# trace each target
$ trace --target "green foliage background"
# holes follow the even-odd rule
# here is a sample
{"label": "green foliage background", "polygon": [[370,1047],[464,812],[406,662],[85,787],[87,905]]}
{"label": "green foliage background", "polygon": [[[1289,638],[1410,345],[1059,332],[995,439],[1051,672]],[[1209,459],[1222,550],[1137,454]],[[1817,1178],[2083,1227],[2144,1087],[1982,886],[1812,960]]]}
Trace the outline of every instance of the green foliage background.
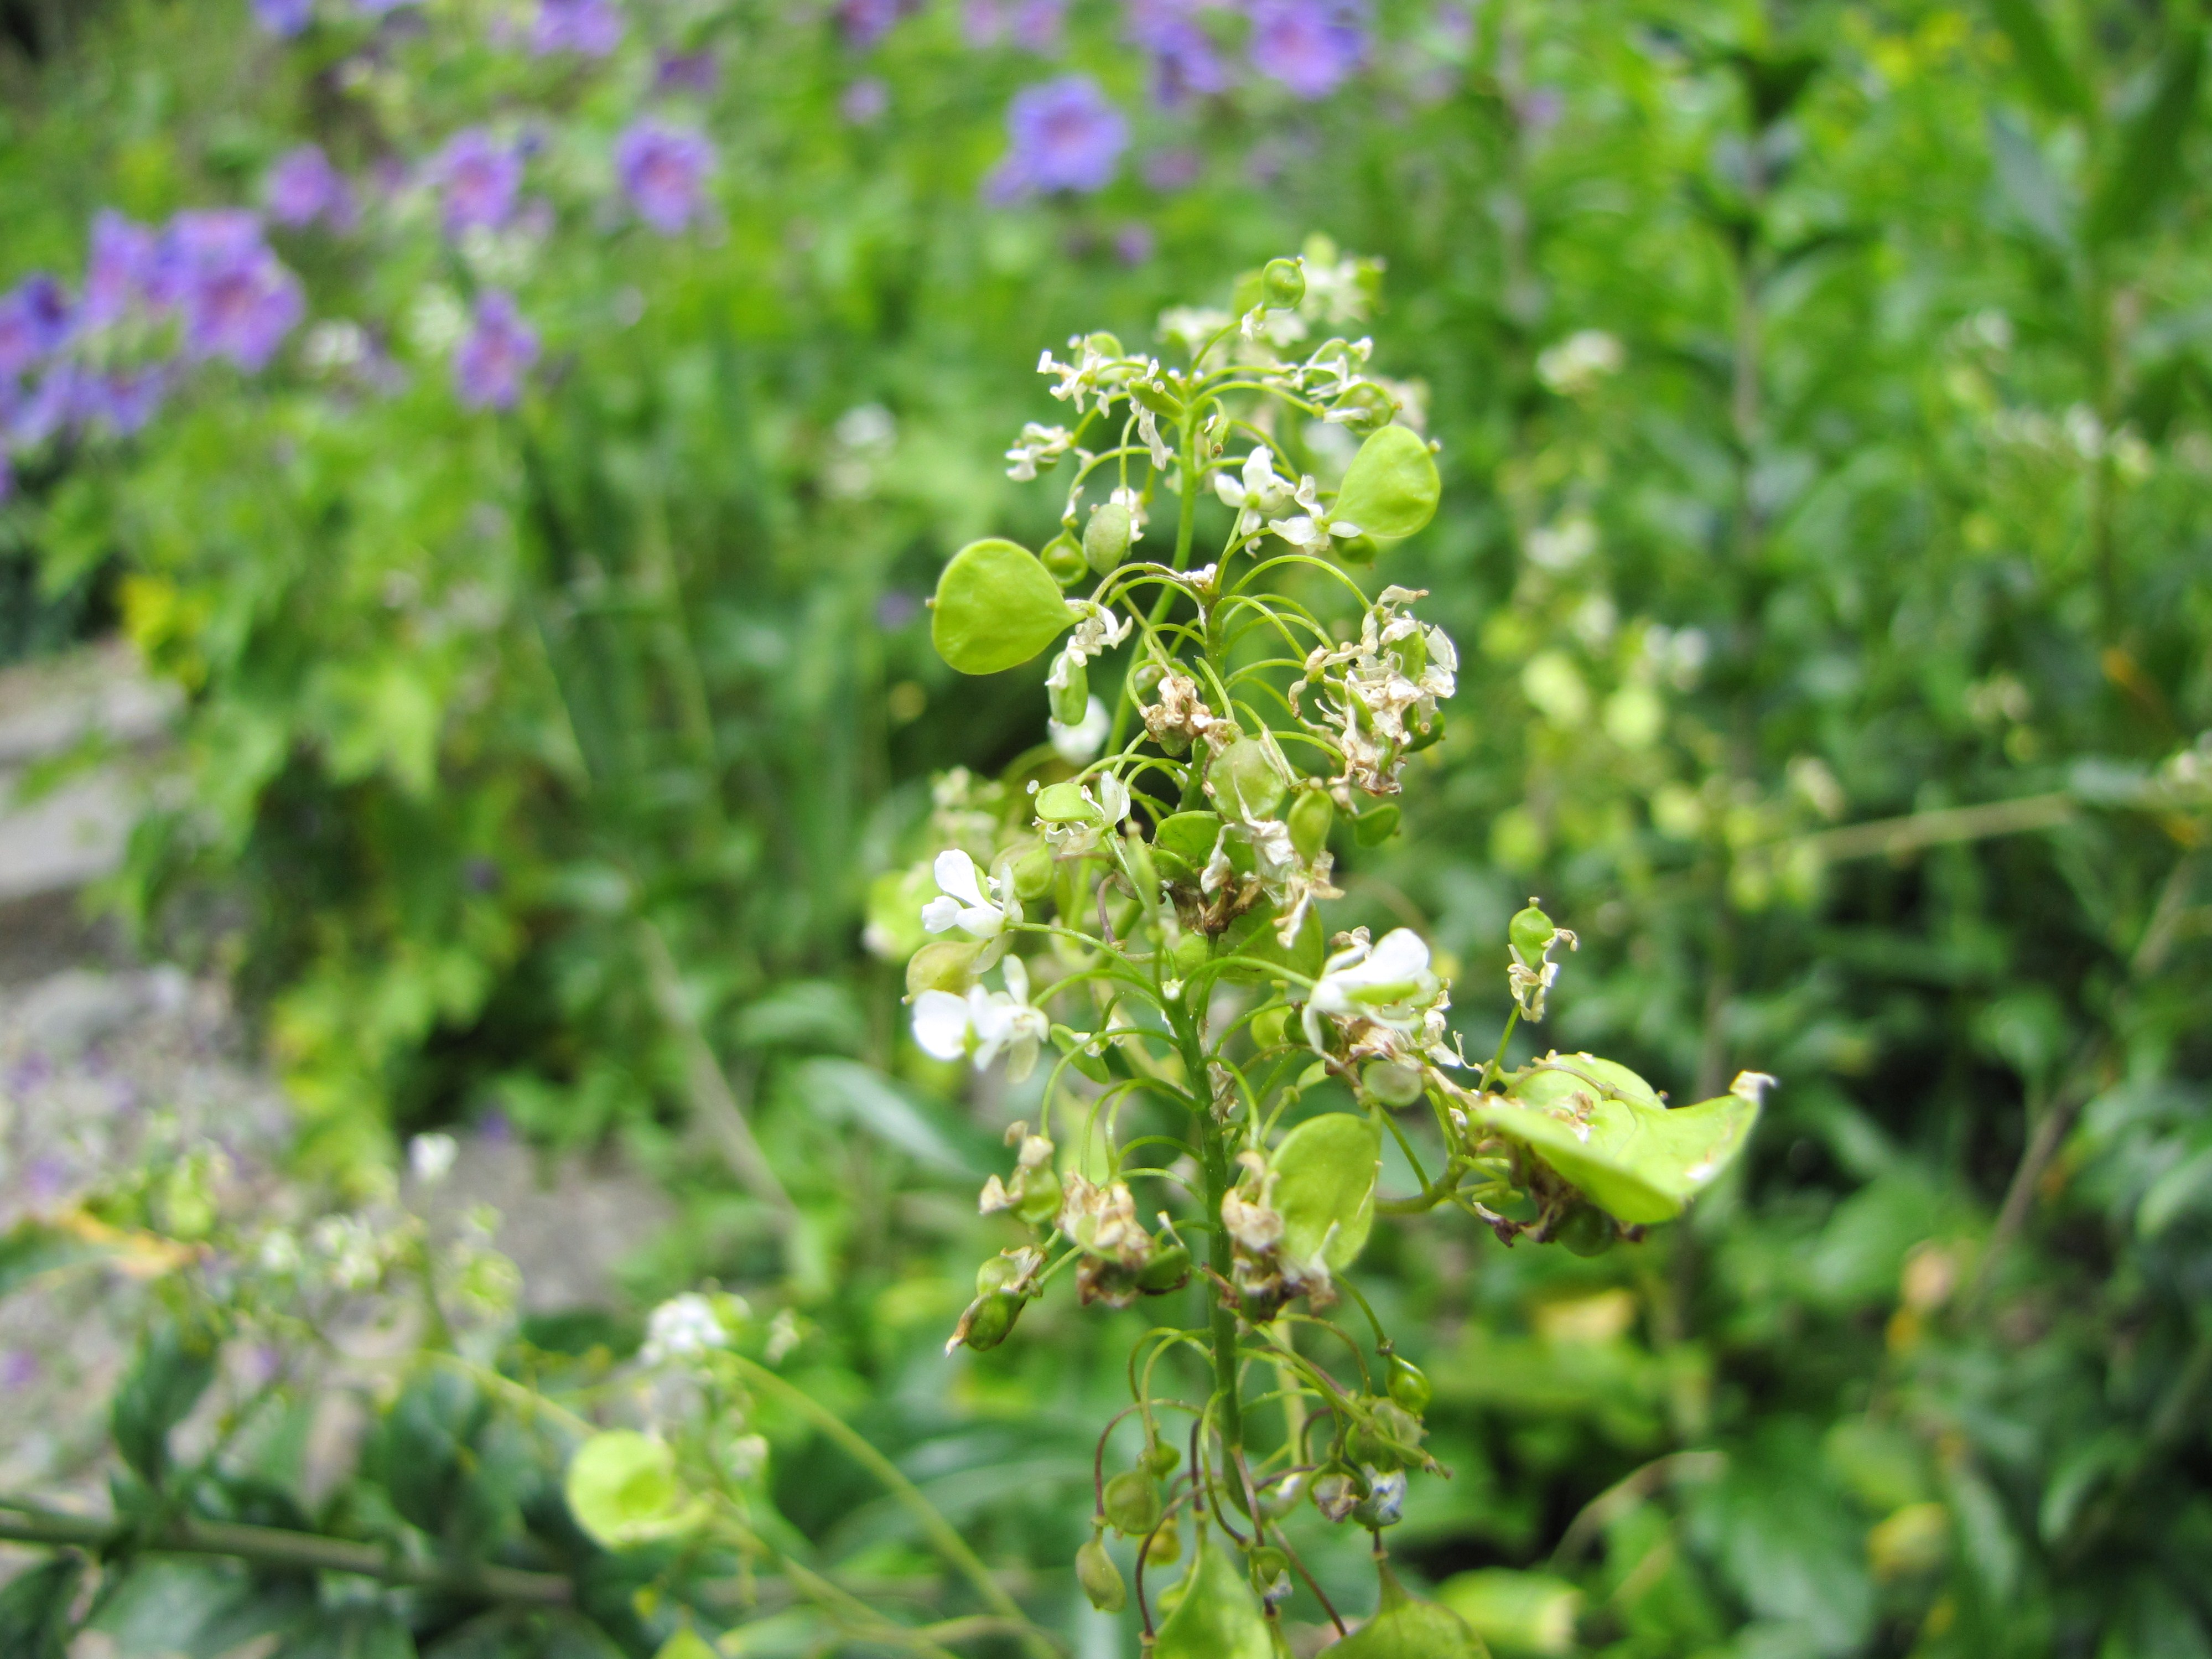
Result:
{"label": "green foliage background", "polygon": [[[285,244],[321,315],[360,319],[407,372],[401,390],[369,397],[303,370],[202,380],[140,441],[31,472],[0,518],[9,651],[110,613],[191,698],[176,804],[142,826],[116,900],[172,946],[224,952],[303,1113],[303,1167],[357,1188],[401,1133],[499,1111],[549,1144],[618,1140],[683,1200],[686,1223],[635,1272],[642,1300],[713,1274],[807,1318],[811,1386],[895,1455],[989,1559],[1033,1565],[1062,1597],[1123,1332],[1041,1307],[1005,1350],[951,1365],[935,1352],[994,1234],[966,1212],[1007,1117],[905,1042],[896,979],[860,943],[868,882],[909,859],[934,769],[1005,763],[1044,716],[1034,673],[962,682],[930,655],[920,601],[946,553],[985,532],[1042,542],[1050,509],[1004,479],[999,450],[1048,404],[1030,371],[1039,345],[1102,325],[1128,339],[1316,231],[1387,261],[1382,368],[1425,381],[1447,486],[1436,527],[1391,557],[1462,647],[1449,734],[1408,788],[1407,834],[1354,861],[1334,925],[1430,918],[1471,1030],[1504,1012],[1504,921],[1530,891],[1581,937],[1542,1042],[1615,1053],[1686,1100],[1750,1066],[1781,1079],[1742,1178],[1641,1246],[1553,1262],[1434,1215],[1376,1238],[1399,1324],[1437,1383],[1433,1443],[1458,1476],[1423,1491],[1393,1546],[1432,1583],[1476,1569],[1549,1572],[1582,1592],[1575,1632],[1524,1630],[1522,1650],[1624,1656],[2212,1654],[2212,1130],[2204,841],[2212,763],[2212,210],[2197,10],[2182,4],[1487,4],[1462,34],[1419,5],[1381,4],[1374,65],[1318,105],[1259,89],[1139,121],[1139,150],[1188,148],[1196,182],[1000,209],[977,194],[1032,59],[963,46],[951,6],[927,7],[860,64],[824,17],[742,3],[652,12],[684,44],[721,43],[720,235],[666,243],[573,207],[519,289],[548,336],[548,372],[514,418],[465,414],[412,325],[424,286],[471,283],[435,239]],[[78,262],[88,202],[150,216],[252,196],[269,161],[304,136],[357,168],[493,112],[547,112],[556,180],[584,179],[631,96],[515,57],[401,46],[358,73],[253,33],[240,6],[119,0],[0,68],[0,278]],[[905,1535],[828,1449],[793,1431],[777,1492],[825,1560],[879,1562]],[[1144,81],[1108,9],[1076,9],[1070,54],[1133,110]],[[757,1127],[779,1193],[721,1162],[704,1045]],[[1621,368],[1576,379],[1540,354],[1589,328],[1621,343]],[[837,99],[864,70],[890,90],[880,123],[852,124]],[[896,441],[857,453],[844,416],[888,410]],[[1545,1589],[1497,1577],[1455,1581],[1463,1599]]]}

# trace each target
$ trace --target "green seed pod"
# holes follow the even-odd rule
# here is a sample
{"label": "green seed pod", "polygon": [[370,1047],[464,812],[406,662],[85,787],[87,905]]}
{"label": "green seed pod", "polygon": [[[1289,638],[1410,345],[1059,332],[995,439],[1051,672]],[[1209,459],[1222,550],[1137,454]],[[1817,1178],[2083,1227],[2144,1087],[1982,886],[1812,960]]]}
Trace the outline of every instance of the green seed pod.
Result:
{"label": "green seed pod", "polygon": [[1341,423],[1363,437],[1389,425],[1396,412],[1396,404],[1384,388],[1370,381],[1356,381],[1331,405],[1331,413],[1339,416]]}
{"label": "green seed pod", "polygon": [[1029,1173],[1025,1179],[1024,1194],[1016,1203],[1014,1212],[1023,1222],[1033,1227],[1044,1226],[1052,1221],[1060,1211],[1063,1195],[1060,1180],[1055,1173],[1041,1169]]}
{"label": "green seed pod", "polygon": [[1340,562],[1346,565],[1363,568],[1373,565],[1382,551],[1381,544],[1372,537],[1363,532],[1351,537],[1333,537],[1331,545]]}
{"label": "green seed pod", "polygon": [[1138,1276],[1137,1287],[1143,1293],[1148,1295],[1165,1294],[1179,1289],[1188,1281],[1192,1266],[1191,1254],[1187,1248],[1180,1245],[1170,1245],[1156,1251]]}
{"label": "green seed pod", "polygon": [[975,964],[982,942],[940,939],[926,944],[908,960],[906,975],[907,991],[909,997],[932,988],[963,995],[975,980]]}
{"label": "green seed pod", "polygon": [[1175,974],[1179,978],[1187,979],[1204,967],[1209,957],[1210,947],[1206,936],[1195,933],[1185,933],[1176,943],[1171,953]]}
{"label": "green seed pod", "polygon": [[1553,1237],[1571,1253],[1583,1258],[1595,1257],[1609,1251],[1618,1240],[1618,1231],[1613,1219],[1593,1205],[1578,1205],[1555,1231]]}
{"label": "green seed pod", "polygon": [[1347,1451],[1356,1462],[1386,1473],[1401,1469],[1409,1459],[1417,1458],[1423,1431],[1419,1420],[1393,1400],[1382,1399],[1370,1401],[1368,1417],[1355,1425],[1347,1437]]}
{"label": "green seed pod", "polygon": [[1064,588],[1073,587],[1084,581],[1091,573],[1081,544],[1074,535],[1064,531],[1044,545],[1038,556],[1048,573]]}
{"label": "green seed pod", "polygon": [[994,1348],[1003,1342],[1018,1318],[1024,1299],[1017,1294],[1001,1289],[977,1297],[963,1317],[958,1339],[968,1347],[981,1352]]}
{"label": "green seed pod", "polygon": [[1263,1051],[1279,1046],[1285,1041],[1290,1012],[1287,1006],[1279,1006],[1264,1010],[1253,1018],[1249,1028],[1255,1046]]}
{"label": "green seed pod", "polygon": [[1090,568],[1102,575],[1112,570],[1127,556],[1131,539],[1132,520],[1127,507],[1110,502],[1094,510],[1083,534],[1083,550]]}
{"label": "green seed pod", "polygon": [[1401,1109],[1421,1099],[1425,1087],[1423,1073],[1417,1066],[1395,1061],[1376,1060],[1369,1062],[1362,1072],[1361,1083],[1364,1092],[1387,1106]]}
{"label": "green seed pod", "polygon": [[1303,790],[1289,809],[1287,823],[1293,848],[1303,860],[1310,865],[1325,848],[1334,816],[1334,807],[1326,791],[1317,788]]}
{"label": "green seed pod", "polygon": [[1125,1536],[1134,1536],[1151,1532],[1160,1522],[1162,1506],[1156,1484],[1149,1470],[1132,1469],[1117,1474],[1105,1483],[1103,1490],[1103,1512],[1109,1522]]}
{"label": "green seed pod", "polygon": [[1089,701],[1089,688],[1086,667],[1079,664],[1070,664],[1060,684],[1048,687],[1051,717],[1063,726],[1072,726],[1080,724],[1087,712]]}
{"label": "green seed pod", "polygon": [[1354,830],[1355,840],[1363,847],[1379,846],[1396,834],[1400,827],[1402,815],[1399,805],[1394,802],[1372,805],[1355,820]]}
{"label": "green seed pod", "polygon": [[1306,296],[1307,284],[1301,260],[1287,258],[1278,258],[1269,261],[1262,270],[1261,289],[1266,306],[1274,309],[1295,309]]}
{"label": "green seed pod", "polygon": [[1557,931],[1554,924],[1532,898],[1528,906],[1515,915],[1509,924],[1509,942],[1526,963],[1534,964],[1540,959],[1550,945]]}
{"label": "green seed pod", "polygon": [[1164,1480],[1172,1474],[1180,1464],[1181,1454],[1176,1446],[1165,1440],[1155,1440],[1140,1456],[1140,1463],[1156,1477]]}
{"label": "green seed pod", "polygon": [[1432,1397],[1432,1387],[1425,1372],[1412,1362],[1394,1352],[1388,1360],[1388,1389],[1393,1401],[1417,1419],[1424,1415]]}
{"label": "green seed pod", "polygon": [[1264,1546],[1250,1552],[1246,1561],[1252,1587],[1265,1604],[1272,1604],[1287,1597],[1292,1591],[1288,1556],[1282,1549],[1271,1546]]}
{"label": "green seed pod", "polygon": [[1266,748],[1257,739],[1240,736],[1215,755],[1208,769],[1207,782],[1216,802],[1224,813],[1249,823],[1271,819],[1282,799],[1286,787]]}
{"label": "green seed pod", "polygon": [[1155,415],[1171,419],[1180,418],[1184,412],[1184,404],[1164,382],[1139,380],[1129,382],[1127,390],[1132,400]]}
{"label": "green seed pod", "polygon": [[1179,1560],[1182,1552],[1182,1540],[1179,1527],[1168,1526],[1153,1536],[1146,1553],[1146,1562],[1148,1568],[1163,1568],[1173,1565]]}
{"label": "green seed pod", "polygon": [[1025,902],[1035,902],[1042,899],[1050,891],[1054,872],[1054,859],[1049,847],[1040,842],[1032,846],[1012,862],[1012,872],[1016,895]]}
{"label": "green seed pod", "polygon": [[1095,1536],[1079,1550],[1075,1562],[1076,1574],[1085,1594],[1094,1607],[1103,1613],[1113,1613],[1121,1612],[1126,1604],[1127,1594],[1124,1581],[1101,1539]]}
{"label": "green seed pod", "polygon": [[1117,358],[1127,355],[1117,337],[1109,331],[1100,331],[1088,335],[1083,342],[1085,349],[1104,357]]}
{"label": "green seed pod", "polygon": [[1148,698],[1155,692],[1166,676],[1167,666],[1156,659],[1149,659],[1138,665],[1129,673],[1129,684],[1133,693],[1139,698]]}
{"label": "green seed pod", "polygon": [[984,1297],[1004,1288],[1018,1277],[1020,1271],[1014,1262],[1003,1256],[996,1256],[988,1259],[979,1265],[975,1277],[976,1295]]}

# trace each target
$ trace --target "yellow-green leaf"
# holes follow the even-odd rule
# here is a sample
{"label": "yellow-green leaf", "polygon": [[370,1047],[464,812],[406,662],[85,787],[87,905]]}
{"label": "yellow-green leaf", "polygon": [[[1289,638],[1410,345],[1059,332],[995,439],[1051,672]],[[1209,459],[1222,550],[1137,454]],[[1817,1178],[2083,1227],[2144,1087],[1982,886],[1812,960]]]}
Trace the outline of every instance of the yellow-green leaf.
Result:
{"label": "yellow-green leaf", "polygon": [[690,1525],[696,1507],[685,1504],[670,1448],[661,1441],[632,1430],[600,1431],[584,1442],[572,1456],[566,1476],[565,1492],[569,1509],[580,1528],[603,1545],[614,1549],[669,1535]]}
{"label": "yellow-green leaf", "polygon": [[1341,1271],[1357,1259],[1371,1228],[1380,1152],[1379,1132],[1367,1118],[1350,1113],[1330,1113],[1311,1119],[1293,1129],[1276,1149],[1271,1163],[1278,1178],[1273,1189],[1273,1206],[1285,1219],[1284,1251],[1293,1261],[1322,1260],[1332,1271]]}
{"label": "yellow-green leaf", "polygon": [[1669,1110],[1646,1081],[1624,1066],[1586,1054],[1556,1056],[1531,1066],[1511,1085],[1506,1099],[1486,1105],[1482,1115],[1489,1127],[1523,1145],[1596,1205],[1626,1224],[1645,1224],[1673,1218],[1737,1157],[1759,1114],[1757,1089]]}
{"label": "yellow-green leaf", "polygon": [[1010,540],[986,539],[969,544],[954,556],[941,574],[935,596],[932,625],[933,641],[942,658],[957,671],[975,676],[998,672],[1018,665],[1036,656],[1076,619],[1059,586],[1036,557]]}
{"label": "yellow-green leaf", "polygon": [[1389,540],[1411,536],[1426,526],[1436,512],[1440,495],[1440,482],[1434,459],[1425,442],[1408,428],[1394,425],[1379,429],[1364,441],[1347,471],[1334,507],[1334,517],[1349,522],[1368,535]]}

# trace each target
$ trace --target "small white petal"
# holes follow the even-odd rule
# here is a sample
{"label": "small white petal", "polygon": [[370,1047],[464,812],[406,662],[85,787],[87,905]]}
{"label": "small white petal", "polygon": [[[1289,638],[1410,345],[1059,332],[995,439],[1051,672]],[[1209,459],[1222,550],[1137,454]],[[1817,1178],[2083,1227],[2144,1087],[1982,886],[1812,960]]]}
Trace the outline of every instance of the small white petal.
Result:
{"label": "small white petal", "polygon": [[944,1060],[957,1060],[964,1053],[969,1029],[969,1005],[964,999],[940,989],[927,989],[916,995],[913,1010],[913,1032],[918,1046],[933,1057]]}
{"label": "small white petal", "polygon": [[933,875],[942,891],[970,905],[984,905],[987,902],[980,884],[980,874],[973,860],[966,852],[955,848],[940,853],[934,860]]}

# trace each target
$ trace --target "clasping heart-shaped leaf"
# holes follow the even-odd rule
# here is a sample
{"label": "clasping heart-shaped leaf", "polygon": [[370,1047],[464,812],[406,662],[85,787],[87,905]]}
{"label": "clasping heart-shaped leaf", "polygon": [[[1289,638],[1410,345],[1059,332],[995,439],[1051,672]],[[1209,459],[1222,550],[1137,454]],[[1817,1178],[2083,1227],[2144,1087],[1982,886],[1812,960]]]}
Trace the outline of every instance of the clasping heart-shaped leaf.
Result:
{"label": "clasping heart-shaped leaf", "polygon": [[1327,1651],[1339,1659],[1490,1659],[1490,1649],[1467,1622],[1449,1608],[1411,1596],[1386,1565],[1378,1564],[1382,1583],[1380,1601],[1376,1614],[1357,1631]]}
{"label": "clasping heart-shaped leaf", "polygon": [[1208,1528],[1201,1523],[1194,1561],[1180,1588],[1180,1598],[1159,1629],[1152,1659],[1273,1659],[1267,1623],[1244,1572],[1211,1540]]}
{"label": "clasping heart-shaped leaf", "polygon": [[1294,1261],[1322,1261],[1334,1272],[1347,1268],[1360,1253],[1371,1229],[1380,1153],[1380,1133],[1368,1118],[1348,1113],[1331,1113],[1313,1118],[1294,1128],[1276,1148],[1271,1162],[1277,1178],[1273,1192],[1273,1206],[1285,1219],[1284,1251]]}
{"label": "clasping heart-shaped leaf", "polygon": [[972,543],[956,554],[941,574],[933,602],[931,637],[939,653],[951,667],[968,675],[1000,672],[1033,659],[1077,619],[1077,613],[1062,597],[1060,587],[1036,557],[1012,541],[993,538]]}
{"label": "clasping heart-shaped leaf", "polygon": [[684,1504],[671,1448],[661,1440],[634,1431],[615,1430],[596,1433],[575,1449],[568,1469],[563,1489],[570,1511],[583,1530],[608,1548],[619,1548],[686,1531],[704,1516],[702,1504]]}
{"label": "clasping heart-shaped leaf", "polygon": [[1394,424],[1376,432],[1364,441],[1346,472],[1334,509],[1334,515],[1370,536],[1389,541],[1411,536],[1426,526],[1436,512],[1440,496],[1440,477],[1426,442],[1409,428]]}
{"label": "clasping heart-shaped leaf", "polygon": [[1503,1101],[1492,1101],[1481,1112],[1487,1127],[1522,1144],[1596,1205],[1625,1224],[1644,1224],[1672,1219],[1738,1156],[1759,1112],[1759,1091],[1766,1080],[1747,1073],[1728,1096],[1670,1110],[1643,1078],[1613,1062],[1579,1054],[1550,1056],[1520,1073]]}

